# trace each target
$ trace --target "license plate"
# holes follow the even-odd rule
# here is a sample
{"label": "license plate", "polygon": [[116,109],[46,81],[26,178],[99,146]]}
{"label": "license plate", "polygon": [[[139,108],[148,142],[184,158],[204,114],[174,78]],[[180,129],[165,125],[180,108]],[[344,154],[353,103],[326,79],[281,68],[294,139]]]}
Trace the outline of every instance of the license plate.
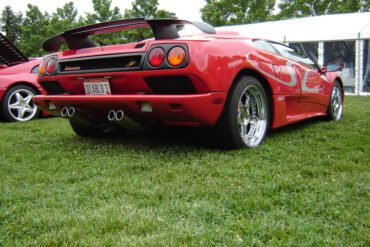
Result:
{"label": "license plate", "polygon": [[94,79],[85,79],[84,82],[85,94],[88,95],[110,95],[111,93],[110,87],[109,80],[104,78],[98,78]]}

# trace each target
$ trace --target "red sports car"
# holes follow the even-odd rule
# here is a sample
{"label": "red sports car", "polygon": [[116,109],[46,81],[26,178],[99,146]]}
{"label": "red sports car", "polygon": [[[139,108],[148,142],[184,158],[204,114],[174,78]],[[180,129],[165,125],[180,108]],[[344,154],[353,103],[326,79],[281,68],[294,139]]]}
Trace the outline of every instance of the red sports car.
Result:
{"label": "red sports car", "polygon": [[27,121],[36,118],[40,115],[40,111],[32,100],[32,96],[45,92],[37,81],[38,73],[38,68],[41,61],[40,59],[29,59],[4,36],[0,32],[0,114],[1,118],[6,121]]}
{"label": "red sports car", "polygon": [[[72,128],[78,135],[93,136],[104,132],[113,125],[118,125],[128,129],[138,128],[160,122],[166,125],[207,126],[213,127],[213,137],[221,146],[229,148],[252,147],[260,145],[266,135],[268,128],[275,128],[315,116],[325,116],[333,120],[338,120],[342,117],[343,107],[343,81],[333,72],[341,68],[334,64],[321,68],[315,62],[283,44],[264,40],[242,37],[232,32],[216,32],[214,28],[207,23],[163,19],[151,20],[139,19],[121,20],[91,25],[66,31],[45,41],[43,46],[46,51],[56,52],[64,42],[69,46],[68,50],[46,56],[41,64],[39,81],[47,92],[46,96],[35,96],[34,101],[40,108],[53,114],[69,118]],[[104,46],[95,45],[90,36],[123,31],[138,28],[148,28],[152,30],[154,38],[127,44]],[[181,36],[183,26],[190,24],[200,29],[198,34]]]}

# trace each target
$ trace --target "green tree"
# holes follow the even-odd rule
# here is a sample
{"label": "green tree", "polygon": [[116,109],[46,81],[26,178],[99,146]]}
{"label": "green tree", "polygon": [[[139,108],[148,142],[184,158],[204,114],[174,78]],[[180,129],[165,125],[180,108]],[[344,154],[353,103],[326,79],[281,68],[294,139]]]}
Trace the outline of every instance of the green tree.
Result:
{"label": "green tree", "polygon": [[[158,0],[135,0],[132,4],[132,9],[126,9],[124,16],[126,19],[135,18],[144,18],[148,19],[157,18],[176,18],[175,14],[165,10],[158,9],[158,4],[159,6]],[[136,30],[131,30],[124,32],[127,42],[132,42],[137,41],[144,37],[145,38],[153,37],[151,30],[147,29],[138,29]]]}
{"label": "green tree", "polygon": [[0,23],[0,30],[2,30],[10,41],[14,43],[18,43],[20,37],[21,29],[23,18],[21,13],[15,14],[17,13],[14,13],[10,6],[6,6],[3,10],[1,14]]}
{"label": "green tree", "polygon": [[49,28],[50,32],[54,33],[55,35],[64,31],[75,27],[77,22],[77,18],[78,12],[75,8],[73,2],[70,2],[65,4],[62,8],[57,8],[55,13],[52,13],[49,25]]}
{"label": "green tree", "polygon": [[168,18],[175,17],[175,14],[167,11],[165,10],[159,10],[158,8],[158,4],[159,6],[158,0],[135,0],[132,4],[132,8],[128,10],[125,11],[125,18],[135,18],[140,17],[149,19],[154,18]]}
{"label": "green tree", "polygon": [[[118,7],[112,8],[112,0],[92,0],[94,12],[89,14],[88,12],[85,20],[83,24],[86,25],[103,22],[115,20],[122,19],[122,16]],[[118,33],[111,33],[107,34],[103,34],[96,36],[92,37],[92,39],[95,43],[104,45],[105,44],[113,44],[122,43],[122,36]],[[78,24],[82,24],[82,19],[80,19]]]}
{"label": "green tree", "polygon": [[370,5],[370,0],[283,0],[279,3],[280,13],[276,17],[278,19],[282,19],[296,17],[315,16],[320,15],[340,13],[363,12],[369,11]]}
{"label": "green tree", "polygon": [[94,13],[88,13],[86,19],[87,23],[90,24],[109,21],[113,20],[117,20],[122,18],[122,16],[120,13],[120,9],[117,7],[112,8],[112,1],[110,0],[92,0],[93,5]]}
{"label": "green tree", "polygon": [[51,36],[52,34],[49,29],[50,17],[47,12],[43,13],[40,11],[38,7],[34,5],[28,4],[28,8],[21,30],[20,47],[22,51],[26,54],[30,56],[40,56],[46,53],[42,50],[42,44],[44,40]]}
{"label": "green tree", "polygon": [[[62,8],[57,8],[55,12],[51,14],[51,16],[48,28],[51,37],[52,36],[53,36],[63,32],[63,31],[74,28],[78,25],[80,24],[77,20],[78,11],[75,8],[73,2],[70,2],[65,4]],[[67,48],[66,44],[62,44],[61,50],[63,50],[67,49]],[[83,20],[81,24],[82,24],[82,26],[85,21]]]}
{"label": "green tree", "polygon": [[237,1],[231,0],[206,0],[206,5],[201,9],[202,19],[207,22],[215,26],[251,23],[264,21],[272,19],[272,11],[274,10],[275,0],[241,0]]}

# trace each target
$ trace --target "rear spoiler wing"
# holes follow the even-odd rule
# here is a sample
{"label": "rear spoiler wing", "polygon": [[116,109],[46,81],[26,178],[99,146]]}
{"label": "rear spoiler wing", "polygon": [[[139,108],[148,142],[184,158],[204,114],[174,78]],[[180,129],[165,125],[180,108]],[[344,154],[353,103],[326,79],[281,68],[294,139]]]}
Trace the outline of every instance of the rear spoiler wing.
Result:
{"label": "rear spoiler wing", "polygon": [[29,61],[28,60],[27,56],[22,53],[7,37],[0,33],[0,66],[1,64],[5,65],[10,66],[22,63]]}
{"label": "rear spoiler wing", "polygon": [[45,51],[52,52],[58,51],[62,44],[66,42],[70,50],[95,47],[95,45],[88,36],[95,35],[139,28],[151,28],[156,40],[165,39],[174,39],[179,38],[178,32],[174,25],[192,24],[193,25],[203,32],[209,34],[215,34],[216,30],[209,24],[202,22],[191,22],[183,20],[173,19],[152,19],[137,18],[133,19],[129,19],[112,21],[89,25],[69,30],[50,38],[43,43],[43,48]]}

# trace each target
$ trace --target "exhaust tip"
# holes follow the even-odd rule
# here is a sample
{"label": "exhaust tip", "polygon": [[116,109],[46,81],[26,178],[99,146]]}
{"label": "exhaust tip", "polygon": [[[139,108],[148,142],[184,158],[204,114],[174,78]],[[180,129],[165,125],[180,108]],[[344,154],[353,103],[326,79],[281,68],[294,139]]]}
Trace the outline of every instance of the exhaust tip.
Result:
{"label": "exhaust tip", "polygon": [[68,108],[67,107],[63,107],[61,111],[61,116],[63,117],[67,117],[68,115]]}
{"label": "exhaust tip", "polygon": [[121,121],[124,117],[125,114],[124,113],[122,110],[120,110],[116,112],[116,121]]}
{"label": "exhaust tip", "polygon": [[70,107],[68,110],[68,117],[73,117],[75,113],[75,108],[74,107]]}
{"label": "exhaust tip", "polygon": [[111,110],[108,114],[108,120],[110,121],[114,121],[116,117],[116,112],[113,110]]}

